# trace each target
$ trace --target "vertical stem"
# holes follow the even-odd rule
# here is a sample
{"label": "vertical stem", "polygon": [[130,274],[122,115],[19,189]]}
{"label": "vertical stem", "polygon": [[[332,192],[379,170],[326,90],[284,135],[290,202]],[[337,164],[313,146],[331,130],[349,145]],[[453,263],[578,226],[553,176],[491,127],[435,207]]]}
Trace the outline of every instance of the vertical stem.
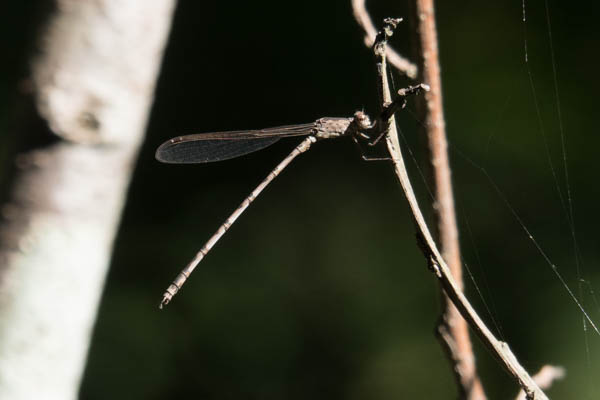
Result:
{"label": "vertical stem", "polygon": [[[507,343],[498,341],[484,323],[464,295],[439,251],[427,226],[417,201],[404,164],[398,138],[398,132],[392,115],[389,122],[389,130],[386,136],[387,147],[394,165],[394,169],[411,211],[417,232],[417,239],[425,257],[429,268],[439,280],[449,298],[489,350],[524,390],[528,399],[547,400],[548,398],[519,362]],[[387,18],[384,22],[384,28],[377,36],[374,48],[378,77],[378,90],[380,97],[380,101],[384,107],[392,101],[387,79],[386,47],[387,41],[399,21]]]}
{"label": "vertical stem", "polygon": [[[439,57],[433,0],[417,0],[416,3],[419,38],[422,55],[422,81],[430,86],[431,90],[425,93],[426,112],[425,121],[433,174],[435,199],[434,208],[437,221],[437,231],[443,259],[447,262],[452,274],[462,290],[463,285],[460,250],[447,148],[442,99]],[[475,362],[467,325],[456,308],[443,292],[444,311],[438,326],[438,336],[452,363],[459,390],[462,398],[472,400],[481,400],[486,398],[480,381],[476,373]]]}

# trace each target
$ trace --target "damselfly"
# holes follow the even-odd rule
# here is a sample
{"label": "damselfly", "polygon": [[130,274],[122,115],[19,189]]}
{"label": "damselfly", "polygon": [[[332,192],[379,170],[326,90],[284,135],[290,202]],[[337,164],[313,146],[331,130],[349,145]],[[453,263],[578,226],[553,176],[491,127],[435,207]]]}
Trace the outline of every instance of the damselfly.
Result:
{"label": "damselfly", "polygon": [[280,162],[227,219],[190,262],[177,276],[164,293],[159,307],[166,305],[179,290],[198,264],[237,219],[265,188],[295,157],[309,149],[312,144],[320,140],[350,136],[356,143],[365,142],[369,145],[374,145],[384,136],[388,129],[389,119],[397,109],[402,108],[406,105],[406,96],[429,88],[422,84],[398,91],[398,98],[384,109],[378,119],[373,124],[364,112],[356,112],[353,118],[321,118],[312,123],[285,126],[256,130],[216,132],[175,137],[162,144],[156,151],[156,159],[165,163],[184,164],[214,162],[233,158],[263,149],[284,137],[307,136],[286,158]]}

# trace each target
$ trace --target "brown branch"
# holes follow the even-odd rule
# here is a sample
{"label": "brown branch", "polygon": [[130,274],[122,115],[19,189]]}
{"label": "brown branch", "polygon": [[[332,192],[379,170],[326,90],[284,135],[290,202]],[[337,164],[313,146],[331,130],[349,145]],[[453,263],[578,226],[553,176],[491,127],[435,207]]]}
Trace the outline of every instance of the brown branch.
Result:
{"label": "brown branch", "polygon": [[[433,271],[451,300],[465,319],[483,342],[523,389],[529,399],[543,400],[548,398],[519,363],[507,344],[496,339],[475,311],[462,292],[461,287],[454,279],[446,263],[440,253],[424,220],[409,179],[400,149],[397,129],[393,115],[390,119],[390,128],[386,138],[387,146],[394,164],[394,168],[410,207],[416,228],[419,243],[428,263],[429,268]],[[387,39],[392,33],[398,20],[388,20],[385,27],[379,34],[374,46],[379,83],[380,102],[384,107],[392,102],[388,81],[388,74],[385,48]]]}
{"label": "brown branch", "polygon": [[[369,49],[373,46],[377,32],[375,27],[366,9],[365,0],[352,0],[353,13],[356,20],[360,27],[362,27],[365,33],[364,42]],[[418,69],[416,65],[403,57],[390,47],[387,47],[387,56],[390,64],[410,78],[414,79],[417,77]]]}
{"label": "brown branch", "polygon": [[[459,287],[463,289],[462,267],[450,169],[447,151],[447,144],[443,108],[438,45],[433,0],[416,0],[418,28],[422,58],[421,69],[421,81],[430,86],[431,90],[425,94],[425,122],[433,176],[434,196],[434,211],[437,222],[437,229],[442,255]],[[447,354],[451,363],[460,394],[460,398],[471,400],[484,400],[486,396],[476,372],[475,359],[467,325],[465,321],[446,295],[442,294],[444,311],[440,318],[438,326],[438,337]]]}

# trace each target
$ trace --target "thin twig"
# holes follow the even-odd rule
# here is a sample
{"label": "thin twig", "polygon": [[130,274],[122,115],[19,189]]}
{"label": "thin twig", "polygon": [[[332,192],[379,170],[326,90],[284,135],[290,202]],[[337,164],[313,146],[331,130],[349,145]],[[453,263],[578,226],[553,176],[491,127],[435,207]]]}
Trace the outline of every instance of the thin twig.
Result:
{"label": "thin twig", "polygon": [[[534,381],[536,382],[541,389],[547,389],[551,387],[555,380],[559,380],[563,378],[566,374],[565,368],[558,366],[547,365],[543,366],[537,374],[533,376]],[[515,400],[526,400],[526,394],[522,389],[517,396]]]}
{"label": "thin twig", "polygon": [[[390,120],[390,128],[386,138],[388,149],[394,164],[394,168],[408,202],[416,227],[418,240],[429,266],[442,285],[445,291],[463,316],[478,335],[482,341],[497,358],[523,389],[529,399],[541,400],[547,397],[517,360],[507,343],[498,341],[477,314],[462,292],[460,287],[454,279],[448,267],[437,248],[419,207],[406,170],[399,144],[398,134],[393,116]],[[386,19],[386,27],[378,34],[374,47],[379,83],[380,103],[384,106],[392,101],[388,81],[388,75],[385,49],[388,37],[392,35],[394,29],[399,20]]]}
{"label": "thin twig", "polygon": [[[432,170],[435,201],[434,212],[437,223],[437,229],[442,255],[459,287],[463,289],[462,267],[450,169],[447,150],[447,144],[442,100],[441,79],[436,25],[433,0],[416,0],[417,21],[422,58],[421,69],[421,81],[430,86],[431,90],[425,94],[425,123]],[[461,398],[469,400],[485,400],[486,396],[476,371],[475,360],[467,324],[458,311],[444,294],[442,297],[444,310],[438,324],[438,337],[447,354],[453,370]]]}
{"label": "thin twig", "polygon": [[[365,33],[364,42],[367,47],[371,48],[374,44],[377,32],[375,27],[366,9],[365,0],[352,0],[352,7],[354,16],[360,27],[362,27]],[[402,73],[412,79],[416,79],[418,72],[418,67],[407,59],[403,57],[392,48],[388,47],[386,51],[389,62],[391,64]]]}

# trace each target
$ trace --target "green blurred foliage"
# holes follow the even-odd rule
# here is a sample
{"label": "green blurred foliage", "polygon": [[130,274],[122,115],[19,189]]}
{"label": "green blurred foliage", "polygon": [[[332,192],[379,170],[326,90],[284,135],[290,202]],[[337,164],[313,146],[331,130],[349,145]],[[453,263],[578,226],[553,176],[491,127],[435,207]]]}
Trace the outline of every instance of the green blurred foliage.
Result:
{"label": "green blurred foliage", "polygon": [[[387,163],[363,163],[350,141],[320,143],[299,159],[260,197],[203,262],[184,289],[164,311],[157,311],[158,300],[169,282],[242,199],[295,144],[286,139],[264,151],[227,162],[195,166],[162,165],[153,160],[153,151],[162,141],[181,133],[264,127],[311,121],[322,116],[349,116],[357,109],[377,110],[373,60],[352,17],[349,1],[180,2],[165,56],[147,136],[132,183],[81,389],[81,399],[246,398],[250,399],[361,398],[454,398],[454,382],[443,354],[432,333],[440,310],[438,288],[415,244],[414,229],[396,179]],[[534,246],[503,199],[507,200],[575,292],[579,295],[574,252],[565,205],[566,193],[550,46],[554,47],[576,228],[585,280],[598,282],[596,154],[599,147],[596,124],[598,79],[599,6],[594,1],[586,4],[549,0],[553,42],[549,41],[544,0],[526,0],[527,22],[524,30],[521,0],[490,2],[439,2],[437,12],[446,117],[464,257],[491,313],[486,308],[470,279],[465,290],[483,316],[497,330],[531,372],[548,363],[566,366],[567,378],[549,390],[550,397],[598,399],[599,337],[583,328],[581,315],[548,264]],[[26,74],[25,66],[32,40],[34,11],[12,1],[13,19],[2,26],[11,63],[3,63],[0,120],[4,127],[14,109],[9,103]],[[428,189],[420,174],[428,175],[427,157],[413,105],[398,120],[414,157],[406,157],[421,201],[431,215]],[[514,397],[517,387],[475,338],[478,364],[489,399]],[[409,16],[409,7],[402,2],[381,1],[371,6],[375,22],[386,16]],[[409,22],[400,26],[391,43],[404,54],[413,56],[414,33]],[[599,308],[585,285],[583,302],[593,318],[600,321]],[[2,134],[0,140],[4,149],[14,145],[15,136]],[[405,78],[395,77],[396,87],[408,84]],[[529,62],[523,62],[526,36]]]}

